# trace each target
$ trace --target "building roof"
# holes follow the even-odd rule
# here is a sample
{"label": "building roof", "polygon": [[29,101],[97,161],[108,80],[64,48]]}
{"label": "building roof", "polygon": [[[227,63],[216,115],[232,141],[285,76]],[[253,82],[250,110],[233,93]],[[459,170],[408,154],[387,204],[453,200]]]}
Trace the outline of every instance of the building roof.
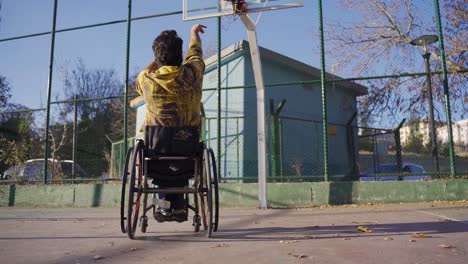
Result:
{"label": "building roof", "polygon": [[[262,61],[269,61],[277,65],[283,65],[289,68],[312,76],[311,80],[320,80],[321,70],[271,50],[259,46]],[[244,56],[250,56],[249,42],[245,40],[242,40],[226,48],[221,51],[221,64],[224,65],[237,58]],[[364,86],[351,81],[340,81],[338,86],[351,89],[359,96],[367,94],[367,88]],[[217,54],[205,59],[206,68],[205,74],[217,69]],[[327,72],[324,77],[328,80],[344,80],[340,77]]]}

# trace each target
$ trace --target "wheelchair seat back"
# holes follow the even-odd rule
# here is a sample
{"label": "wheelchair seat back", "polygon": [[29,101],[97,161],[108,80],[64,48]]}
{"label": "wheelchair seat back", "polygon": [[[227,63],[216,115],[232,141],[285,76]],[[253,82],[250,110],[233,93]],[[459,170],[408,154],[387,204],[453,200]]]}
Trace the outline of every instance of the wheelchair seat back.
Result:
{"label": "wheelchair seat back", "polygon": [[145,129],[145,172],[148,177],[153,179],[153,183],[160,186],[171,187],[181,187],[186,185],[189,179],[193,177],[195,172],[195,163],[201,151],[201,146],[198,127],[170,127],[146,126]]}

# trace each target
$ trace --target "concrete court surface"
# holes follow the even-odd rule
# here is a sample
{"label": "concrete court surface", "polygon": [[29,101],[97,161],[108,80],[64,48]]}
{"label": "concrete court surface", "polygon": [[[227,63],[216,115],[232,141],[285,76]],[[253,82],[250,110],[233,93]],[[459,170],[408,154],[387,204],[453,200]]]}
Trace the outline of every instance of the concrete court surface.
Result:
{"label": "concrete court surface", "polygon": [[468,263],[468,201],[406,204],[356,205],[289,209],[222,208],[219,230],[212,239],[206,238],[203,233],[194,233],[190,222],[159,224],[150,217],[148,232],[144,234],[137,230],[137,240],[131,240],[119,230],[119,208],[0,208],[0,263],[208,263],[358,263],[362,264],[381,263]]}

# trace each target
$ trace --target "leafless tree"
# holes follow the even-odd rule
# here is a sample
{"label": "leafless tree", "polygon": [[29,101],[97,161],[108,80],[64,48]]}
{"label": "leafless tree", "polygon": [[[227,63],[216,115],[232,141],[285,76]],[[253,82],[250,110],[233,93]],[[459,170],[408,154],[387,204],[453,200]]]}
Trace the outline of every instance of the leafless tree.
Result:
{"label": "leafless tree", "polygon": [[79,103],[79,114],[81,118],[93,118],[96,114],[106,110],[108,105],[113,101],[114,97],[122,95],[122,83],[118,80],[116,72],[112,69],[90,69],[87,67],[82,59],[78,59],[74,68],[66,72],[67,77],[65,85],[66,87],[65,94],[68,99],[73,99],[76,95],[76,99],[82,100],[84,101]]}
{"label": "leafless tree", "polygon": [[[77,108],[76,131],[78,142],[77,154],[81,160],[80,164],[90,175],[99,176],[108,169],[108,162],[110,154],[110,145],[108,139],[111,138],[111,142],[123,139],[123,127],[124,113],[123,94],[124,84],[119,79],[114,69],[92,69],[87,66],[82,59],[78,59],[76,63],[66,71],[65,97],[68,99],[73,99],[77,101],[74,105],[73,109]],[[99,164],[96,160],[102,161]]]}
{"label": "leafless tree", "polygon": [[[378,75],[382,72],[398,75],[409,71],[414,72],[422,71],[423,59],[419,56],[423,53],[415,47],[408,44],[411,40],[423,34],[437,34],[437,29],[433,4],[428,4],[423,1],[416,3],[412,0],[343,0],[338,2],[341,9],[353,15],[354,19],[350,20],[338,20],[327,24],[327,40],[332,44],[331,55],[337,61],[334,65],[340,73],[347,73],[352,76],[367,76]],[[463,101],[468,95],[466,87],[467,77],[466,72],[467,66],[468,34],[468,12],[465,0],[449,0],[442,1],[445,18],[444,31],[444,40],[447,65],[450,72],[450,93],[452,104],[459,106],[451,108],[462,117],[466,110],[466,106]],[[369,81],[364,82],[369,88],[369,95],[361,98],[362,121],[368,121],[377,117],[384,118],[395,114],[416,109],[423,111],[427,97],[423,88],[425,77],[401,77]],[[433,87],[435,99],[441,111],[444,98],[441,76],[435,74]],[[439,45],[430,45],[430,51],[432,59],[432,70],[441,71]]]}
{"label": "leafless tree", "polygon": [[[112,101],[109,106],[109,110],[113,113],[113,120],[111,124],[111,129],[112,133],[111,133],[110,137],[114,139],[119,139],[119,140],[123,138],[124,116],[124,102],[123,98],[119,98]],[[128,135],[133,135],[135,130],[136,124],[136,110],[129,107],[127,113]],[[134,81],[136,78],[136,76],[132,76],[129,81],[129,85],[128,92],[129,101],[138,96],[135,88]]]}

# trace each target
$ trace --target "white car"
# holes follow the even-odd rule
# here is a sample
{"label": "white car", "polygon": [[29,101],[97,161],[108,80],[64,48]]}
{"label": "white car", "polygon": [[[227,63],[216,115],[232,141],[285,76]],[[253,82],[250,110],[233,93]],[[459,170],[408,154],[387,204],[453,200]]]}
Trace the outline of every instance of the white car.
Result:
{"label": "white car", "polygon": [[[31,159],[20,165],[12,167],[6,170],[3,175],[2,179],[12,181],[35,181],[39,182],[44,180],[44,159]],[[73,161],[69,160],[58,160],[48,159],[48,180],[51,181],[58,178],[65,179],[72,179],[72,173]],[[87,177],[87,173],[81,168],[79,164],[75,164],[75,178],[82,178]]]}
{"label": "white car", "polygon": [[[388,174],[398,173],[398,167],[397,163],[390,163],[388,164],[381,164],[375,168],[370,168],[365,176],[361,176],[359,181],[396,181],[401,180],[405,181],[424,180],[430,180],[432,177],[429,175],[420,175],[428,172],[422,166],[417,164],[411,163],[402,163],[402,175],[390,175]],[[409,175],[405,176],[405,174],[419,174],[417,175]],[[386,174],[383,176],[378,176],[378,174]]]}

